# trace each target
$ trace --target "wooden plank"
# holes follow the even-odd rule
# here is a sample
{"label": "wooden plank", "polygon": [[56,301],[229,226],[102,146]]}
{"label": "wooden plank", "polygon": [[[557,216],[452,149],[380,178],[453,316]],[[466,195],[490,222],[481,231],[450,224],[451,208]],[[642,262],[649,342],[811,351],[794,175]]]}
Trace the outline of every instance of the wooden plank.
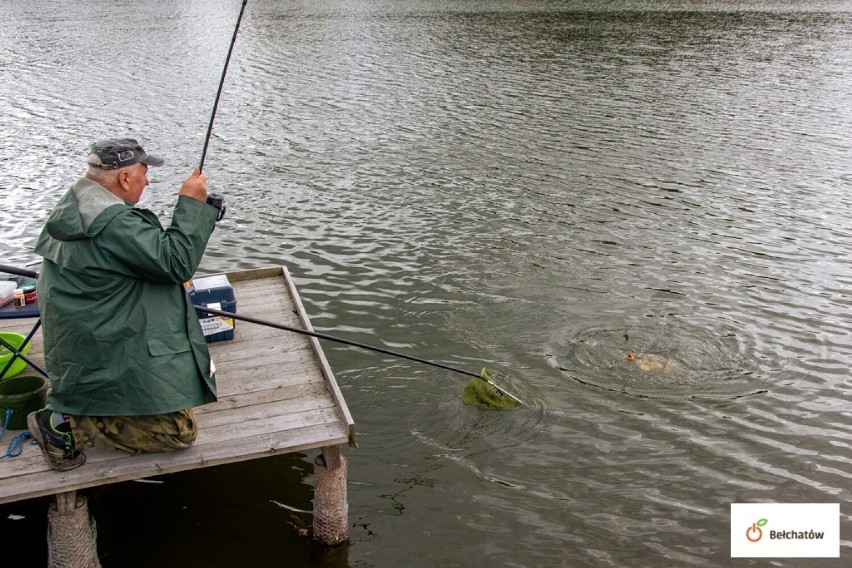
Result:
{"label": "wooden plank", "polygon": [[297,385],[287,388],[275,387],[264,390],[256,390],[242,394],[237,394],[220,397],[218,401],[198,408],[195,414],[206,424],[206,420],[199,417],[205,414],[249,406],[255,404],[260,404],[273,401],[281,401],[305,397],[311,397],[317,399],[327,399],[333,403],[323,385],[315,383]]}
{"label": "wooden plank", "polygon": [[[273,379],[266,373],[254,373],[244,369],[228,374],[224,374],[217,382],[219,398],[254,391],[269,389],[280,389],[285,390],[298,387],[305,384],[313,385],[325,388],[324,381],[319,371],[312,367],[287,365],[281,368],[280,372],[276,371],[276,375]],[[327,388],[324,394],[328,395]]]}
{"label": "wooden plank", "polygon": [[228,275],[229,280],[232,284],[238,282],[251,281],[255,281],[282,275],[282,267],[278,266],[273,266],[271,267],[267,267],[229,272]]}
{"label": "wooden plank", "polygon": [[215,361],[229,361],[250,359],[259,356],[265,356],[271,354],[298,353],[306,353],[311,356],[310,345],[304,338],[293,339],[294,334],[284,335],[280,333],[272,336],[258,338],[251,341],[226,341],[208,344],[209,351]]}
{"label": "wooden plank", "polygon": [[[267,429],[281,417],[298,417],[301,426],[314,425],[309,421],[316,418],[316,423],[322,423],[329,422],[324,414],[310,414],[318,411],[335,408],[334,401],[327,397],[320,397],[304,396],[291,399],[262,401],[256,400],[251,404],[241,404],[239,413],[231,412],[232,408],[224,408],[204,414],[204,429],[205,435],[214,427],[225,425],[231,425],[242,431],[253,428],[263,431]],[[239,400],[244,403],[252,397],[248,397]]]}
{"label": "wooden plank", "polygon": [[[317,339],[313,337],[309,337],[310,341],[321,368],[322,372],[328,383],[329,388],[338,408],[341,419],[347,426],[350,434],[349,443],[350,447],[357,447],[357,443],[355,440],[355,428],[353,420],[328,362]],[[282,267],[287,284],[289,290],[298,314],[304,325],[305,329],[313,331],[312,326],[293,282],[286,267]]]}

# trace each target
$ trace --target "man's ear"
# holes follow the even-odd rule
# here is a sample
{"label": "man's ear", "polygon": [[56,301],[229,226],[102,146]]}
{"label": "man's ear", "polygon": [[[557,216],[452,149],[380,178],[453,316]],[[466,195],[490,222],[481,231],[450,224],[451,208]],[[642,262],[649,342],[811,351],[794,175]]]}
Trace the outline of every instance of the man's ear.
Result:
{"label": "man's ear", "polygon": [[117,179],[119,185],[123,191],[127,191],[130,189],[129,180],[130,174],[129,169],[124,168],[118,172]]}

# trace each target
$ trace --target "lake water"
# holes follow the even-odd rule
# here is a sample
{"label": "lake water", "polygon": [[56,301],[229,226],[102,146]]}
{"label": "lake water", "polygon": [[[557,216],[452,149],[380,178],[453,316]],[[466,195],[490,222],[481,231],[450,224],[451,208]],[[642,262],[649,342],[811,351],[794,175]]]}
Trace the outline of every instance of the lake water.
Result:
{"label": "lake water", "polygon": [[[291,269],[315,329],[477,372],[485,365],[528,405],[508,413],[461,405],[465,376],[333,344],[324,347],[357,424],[360,447],[348,454],[350,546],[327,551],[298,536],[297,525],[311,519],[289,508],[311,510],[313,454],[294,455],[91,490],[103,566],[466,566],[839,566],[838,560],[730,560],[731,502],[840,502],[841,557],[852,555],[852,381],[848,372],[852,353],[852,1],[629,1],[251,0],[240,29],[205,164],[212,190],[225,194],[230,211],[211,241],[201,269],[208,272],[284,264]],[[169,163],[152,172],[144,204],[167,218],[180,182],[200,158],[207,122],[240,5],[238,1],[129,1],[4,2],[0,42],[0,256],[6,264],[31,264],[33,242],[50,207],[82,171],[88,143],[101,137],[130,134]],[[26,565],[44,565],[47,499],[0,506],[0,542]],[[668,357],[672,372],[645,371],[625,358],[628,351]]]}

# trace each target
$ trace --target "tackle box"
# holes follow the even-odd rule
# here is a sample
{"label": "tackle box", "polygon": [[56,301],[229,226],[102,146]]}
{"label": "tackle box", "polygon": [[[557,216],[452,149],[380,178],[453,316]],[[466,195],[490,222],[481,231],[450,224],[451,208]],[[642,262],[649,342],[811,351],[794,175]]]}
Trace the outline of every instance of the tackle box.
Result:
{"label": "tackle box", "polygon": [[[211,276],[194,278],[185,284],[188,293],[193,305],[198,305],[232,313],[236,313],[237,307],[234,291],[226,275]],[[235,319],[212,314],[197,310],[202,330],[208,343],[225,340],[234,339]]]}

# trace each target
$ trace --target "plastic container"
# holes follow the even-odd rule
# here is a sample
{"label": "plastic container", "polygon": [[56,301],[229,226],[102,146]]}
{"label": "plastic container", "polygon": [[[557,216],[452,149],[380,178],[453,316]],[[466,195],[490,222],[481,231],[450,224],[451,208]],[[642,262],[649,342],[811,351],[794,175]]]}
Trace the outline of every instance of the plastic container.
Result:
{"label": "plastic container", "polygon": [[25,301],[27,305],[30,305],[36,303],[38,297],[37,295],[36,284],[31,284],[29,285],[25,285],[21,287],[25,297]]}
{"label": "plastic container", "polygon": [[48,385],[47,380],[40,376],[34,375],[24,375],[6,379],[0,381],[0,427],[5,420],[7,410],[12,409],[7,428],[11,430],[23,430],[27,428],[26,420],[29,413],[44,408],[46,404]]}
{"label": "plastic container", "polygon": [[17,286],[16,282],[12,281],[0,281],[0,307],[4,306],[12,300]]}
{"label": "plastic container", "polygon": [[[23,371],[27,364],[25,360],[20,357],[16,357],[13,363],[6,373],[0,376],[0,380],[13,377]],[[19,349],[26,336],[16,333],[8,332],[0,332],[0,337],[14,347]],[[0,374],[13,357],[13,353],[0,343]],[[31,342],[26,345],[22,351],[25,356],[32,345]]]}
{"label": "plastic container", "polygon": [[[237,304],[233,289],[225,275],[206,277],[194,278],[187,286],[187,291],[193,305],[200,305],[236,314]],[[225,340],[230,340],[234,338],[235,319],[215,315],[197,310],[202,330],[208,343]]]}

